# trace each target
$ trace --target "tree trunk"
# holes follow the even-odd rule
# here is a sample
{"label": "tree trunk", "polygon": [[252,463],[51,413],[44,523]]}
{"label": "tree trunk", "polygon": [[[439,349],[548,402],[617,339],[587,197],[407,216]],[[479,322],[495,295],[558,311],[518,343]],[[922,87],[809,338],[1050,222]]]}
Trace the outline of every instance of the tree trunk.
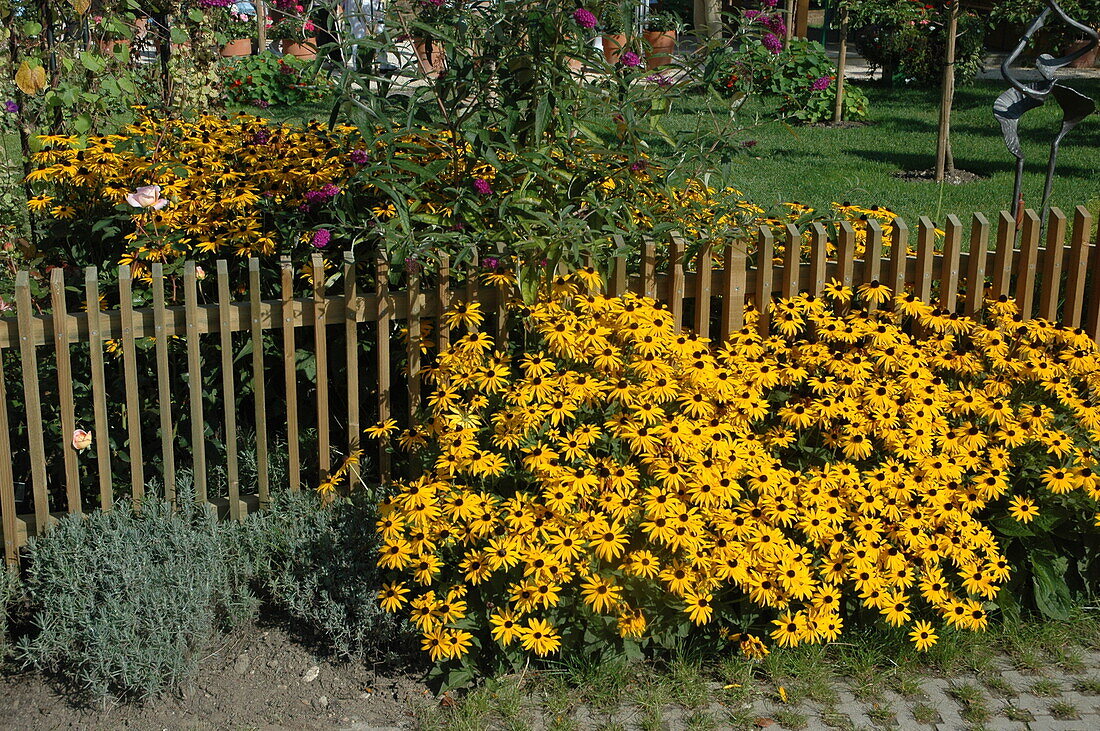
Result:
{"label": "tree trunk", "polygon": [[958,0],[952,0],[948,24],[944,74],[943,78],[940,117],[937,144],[936,172],[935,182],[943,182],[946,174],[954,172],[953,158],[949,162],[951,114],[955,89],[955,73],[956,39],[958,27],[959,7]]}
{"label": "tree trunk", "polygon": [[794,27],[794,17],[796,0],[787,0],[784,13],[786,30],[784,40],[788,41],[793,37]]}
{"label": "tree trunk", "polygon": [[810,0],[797,0],[794,21],[794,36],[798,38],[808,38],[808,20]]}
{"label": "tree trunk", "polygon": [[268,19],[264,0],[257,0],[254,4],[256,11],[258,44],[257,42],[258,53],[263,53],[267,51],[268,44],[266,20]]}
{"label": "tree trunk", "polygon": [[837,78],[836,101],[834,113],[834,122],[839,122],[843,120],[843,110],[846,64],[847,40],[849,15],[848,8],[843,8],[841,18],[839,44],[839,53],[837,65]]}

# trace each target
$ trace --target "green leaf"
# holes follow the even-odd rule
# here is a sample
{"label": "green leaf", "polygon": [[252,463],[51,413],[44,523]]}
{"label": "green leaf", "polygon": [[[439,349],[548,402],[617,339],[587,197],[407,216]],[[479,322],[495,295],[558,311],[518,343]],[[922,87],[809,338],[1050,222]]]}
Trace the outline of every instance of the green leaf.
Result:
{"label": "green leaf", "polygon": [[42,24],[36,21],[26,21],[22,27],[22,34],[27,37],[37,37],[42,32],[43,28]]}
{"label": "green leaf", "polygon": [[73,128],[80,134],[86,134],[92,127],[92,118],[87,114],[85,113],[80,115],[73,120]]}
{"label": "green leaf", "polygon": [[81,64],[89,71],[93,73],[101,73],[106,66],[106,60],[97,54],[85,51],[80,54],[79,59]]}
{"label": "green leaf", "polygon": [[170,38],[172,43],[181,44],[186,43],[189,39],[188,34],[181,28],[177,26],[173,26],[170,30]]}
{"label": "green leaf", "polygon": [[1072,602],[1064,577],[1067,562],[1065,558],[1046,551],[1035,550],[1030,554],[1036,605],[1040,612],[1047,618],[1064,620],[1069,618]]}
{"label": "green leaf", "polygon": [[188,12],[188,18],[193,22],[197,24],[202,23],[204,17],[204,13],[200,9],[192,7]]}

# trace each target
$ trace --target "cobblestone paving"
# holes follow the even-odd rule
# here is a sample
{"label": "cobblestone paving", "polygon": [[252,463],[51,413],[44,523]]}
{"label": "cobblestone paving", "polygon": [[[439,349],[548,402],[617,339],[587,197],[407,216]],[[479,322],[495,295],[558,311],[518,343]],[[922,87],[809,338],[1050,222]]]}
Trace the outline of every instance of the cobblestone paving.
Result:
{"label": "cobblestone paving", "polygon": [[[795,700],[780,702],[777,687],[759,686],[743,699],[713,703],[703,708],[666,707],[658,714],[644,714],[640,709],[628,707],[600,715],[582,707],[566,720],[539,719],[534,726],[546,728],[572,728],[581,731],[600,729],[685,729],[768,728],[773,730],[878,729],[884,728],[954,730],[964,729],[1056,731],[1064,729],[1100,730],[1100,651],[1081,652],[1071,671],[1055,665],[1047,672],[1027,672],[1016,669],[1006,658],[995,658],[990,668],[981,675],[962,674],[948,678],[915,678],[907,694],[841,680],[833,682],[834,699],[827,703]],[[718,698],[725,692],[720,684],[712,683],[710,696]]]}
{"label": "cobblestone paving", "polygon": [[[996,656],[981,665],[981,672],[960,673],[949,677],[911,677],[898,671],[888,678],[880,674],[858,680],[824,676],[811,693],[798,679],[790,680],[788,702],[782,702],[780,687],[762,681],[747,687],[703,681],[689,693],[695,699],[691,705],[666,704],[653,708],[637,702],[613,708],[596,708],[578,703],[560,712],[551,711],[537,699],[526,698],[521,716],[501,725],[490,721],[484,727],[507,729],[525,728],[553,731],[674,731],[766,728],[772,731],[821,731],[827,729],[897,729],[1054,731],[1072,729],[1100,731],[1100,650],[1067,650],[1062,662],[1014,664],[1007,656]],[[368,726],[355,725],[348,731],[377,731]],[[402,727],[416,728],[415,720]]]}

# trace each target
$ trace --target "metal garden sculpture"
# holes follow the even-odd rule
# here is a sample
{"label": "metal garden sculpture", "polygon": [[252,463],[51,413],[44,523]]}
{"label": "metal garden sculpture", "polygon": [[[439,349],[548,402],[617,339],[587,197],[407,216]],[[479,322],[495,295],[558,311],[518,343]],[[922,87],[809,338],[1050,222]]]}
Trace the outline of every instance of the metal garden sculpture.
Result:
{"label": "metal garden sculpture", "polygon": [[[1058,71],[1095,48],[1100,41],[1097,31],[1070,18],[1055,0],[1045,0],[1047,6],[1029,26],[1017,46],[1001,65],[1001,75],[1011,87],[999,96],[993,107],[994,115],[1000,123],[1007,147],[1017,160],[1012,208],[1014,216],[1019,214],[1024,157],[1019,138],[1019,121],[1024,114],[1043,105],[1051,95],[1064,112],[1060,130],[1052,142],[1042,202],[1042,221],[1046,220],[1060,145],[1068,133],[1082,121],[1096,111],[1097,105],[1094,100],[1075,90],[1057,82],[1056,75]],[[1023,52],[1033,35],[1045,25],[1052,12],[1064,22],[1086,34],[1091,41],[1081,49],[1059,58],[1044,53],[1037,58],[1036,66],[1041,78],[1026,85],[1013,76],[1011,67]]]}

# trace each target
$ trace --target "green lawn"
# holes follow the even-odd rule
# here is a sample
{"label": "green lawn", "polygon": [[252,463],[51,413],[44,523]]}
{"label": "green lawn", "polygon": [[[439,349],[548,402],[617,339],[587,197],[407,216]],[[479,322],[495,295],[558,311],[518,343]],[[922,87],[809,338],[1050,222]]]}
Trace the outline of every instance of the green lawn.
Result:
{"label": "green lawn", "polygon": [[[755,119],[767,113],[767,105],[752,100],[738,113],[737,121],[746,128],[737,137],[715,140],[715,157],[732,154],[748,139],[758,143],[733,157],[735,183],[750,200],[765,206],[781,201],[799,201],[819,208],[835,201],[888,206],[913,222],[921,214],[940,220],[950,213],[968,217],[974,210],[993,214],[1010,205],[1015,159],[1008,153],[990,107],[1004,86],[988,82],[960,88],[955,104],[953,146],[957,167],[982,175],[982,181],[957,186],[899,180],[891,176],[895,171],[925,169],[934,167],[938,113],[937,90],[886,89],[876,85],[862,86],[871,101],[871,118],[868,126],[844,129],[793,127]],[[1083,203],[1095,212],[1100,204],[1100,117],[1090,117],[1067,138],[1060,156],[1053,203],[1067,211]],[[1028,161],[1023,190],[1027,206],[1039,207],[1051,138],[1060,125],[1060,111],[1054,102],[1025,116],[1021,133]],[[707,124],[708,102],[702,97],[684,97],[666,121],[670,131],[694,131]],[[1076,89],[1100,99],[1100,80],[1070,82]]]}

